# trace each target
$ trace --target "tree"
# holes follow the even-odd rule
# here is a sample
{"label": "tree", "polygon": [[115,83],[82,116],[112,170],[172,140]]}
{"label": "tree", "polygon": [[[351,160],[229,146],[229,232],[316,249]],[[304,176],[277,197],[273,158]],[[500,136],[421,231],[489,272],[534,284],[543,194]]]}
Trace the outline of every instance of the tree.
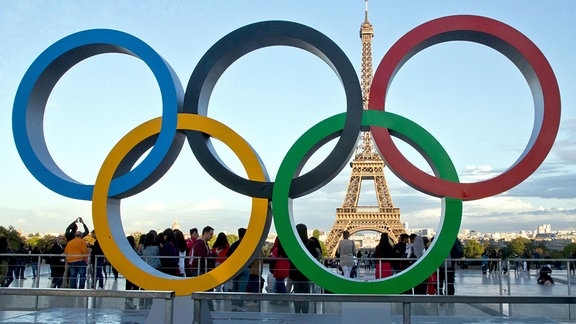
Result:
{"label": "tree", "polygon": [[262,248],[263,254],[265,258],[266,258],[270,255],[273,244],[274,243],[266,242],[265,242]]}
{"label": "tree", "polygon": [[486,241],[482,244],[484,248],[484,251],[491,251],[496,250],[496,247],[491,243],[487,241]]}
{"label": "tree", "polygon": [[569,257],[573,254],[572,253],[576,252],[576,243],[571,243],[567,245],[566,245],[563,250],[562,252],[563,252],[564,257]]}
{"label": "tree", "polygon": [[312,236],[318,239],[319,239],[320,235],[320,231],[318,229],[314,229],[313,232]]}
{"label": "tree", "polygon": [[26,241],[24,237],[12,226],[11,225],[7,228],[0,226],[0,236],[4,236],[8,239],[9,245],[12,250],[17,250],[21,243]]}
{"label": "tree", "polygon": [[239,239],[238,235],[236,234],[229,234],[231,233],[227,234],[227,240],[229,244],[231,244]]}
{"label": "tree", "polygon": [[40,251],[42,251],[46,253],[52,246],[52,245],[56,243],[56,237],[52,235],[48,234],[44,235],[46,236],[40,237],[38,236],[30,237],[26,240],[26,244],[30,246],[31,247],[38,247]]}
{"label": "tree", "polygon": [[509,244],[508,245],[509,250],[512,255],[516,254],[521,256],[526,248],[526,245],[530,244],[530,240],[526,238],[521,237],[517,237],[517,238],[511,240]]}
{"label": "tree", "polygon": [[468,240],[464,248],[464,254],[466,258],[480,258],[484,251],[484,248],[478,241],[474,240]]}

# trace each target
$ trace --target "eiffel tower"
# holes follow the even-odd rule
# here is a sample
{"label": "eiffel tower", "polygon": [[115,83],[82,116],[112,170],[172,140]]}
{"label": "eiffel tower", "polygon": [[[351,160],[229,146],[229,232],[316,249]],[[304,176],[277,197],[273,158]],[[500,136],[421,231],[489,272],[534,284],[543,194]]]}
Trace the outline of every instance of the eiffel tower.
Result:
{"label": "eiffel tower", "polygon": [[[363,132],[361,142],[357,147],[351,164],[352,172],[342,207],[336,209],[336,220],[325,242],[325,246],[329,256],[335,256],[337,245],[343,231],[347,230],[352,234],[357,232],[369,230],[387,234],[396,241],[399,235],[406,232],[400,221],[400,209],[394,206],[389,191],[384,174],[385,163],[374,148],[370,132]],[[372,39],[374,35],[373,27],[368,20],[368,0],[365,0],[366,7],[365,12],[365,20],[361,26],[360,35],[362,42],[362,60],[361,83],[363,98],[363,108],[368,109],[369,92],[372,80]],[[375,188],[378,206],[358,206],[360,192],[363,180],[373,180]]]}

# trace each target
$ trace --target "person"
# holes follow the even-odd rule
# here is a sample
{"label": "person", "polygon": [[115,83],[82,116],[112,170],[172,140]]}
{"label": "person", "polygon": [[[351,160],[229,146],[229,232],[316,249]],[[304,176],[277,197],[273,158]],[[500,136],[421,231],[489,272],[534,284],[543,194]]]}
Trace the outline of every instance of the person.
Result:
{"label": "person", "polygon": [[215,267],[223,263],[226,259],[226,255],[230,247],[229,243],[228,242],[226,234],[222,232],[220,232],[217,237],[213,245],[212,250],[213,253],[217,253],[218,249],[220,251],[217,256],[215,263]]}
{"label": "person", "polygon": [[[426,283],[427,287],[426,288],[426,293],[429,295],[436,295],[437,293],[437,289],[438,281],[437,272],[435,271],[427,278]],[[424,244],[426,251],[431,246],[433,239],[433,238],[429,239],[428,237],[424,236],[423,238]]]}
{"label": "person", "polygon": [[[190,236],[186,241],[186,255],[190,257],[192,247],[194,243],[198,238],[199,237],[198,230],[197,228],[191,228],[189,231]],[[191,267],[192,259],[190,258],[189,257],[185,263],[186,269],[185,269],[187,278],[192,276],[191,271]]]}
{"label": "person", "polygon": [[170,228],[166,228],[163,232],[161,236],[159,237],[160,241],[159,248],[160,246],[160,261],[161,265],[159,269],[160,271],[170,275],[177,276],[179,267],[178,263],[179,261],[179,254],[175,244],[176,237],[175,239],[174,231]]}
{"label": "person", "polygon": [[34,246],[31,252],[30,261],[31,267],[32,269],[33,279],[37,278],[37,277],[39,273],[39,264],[41,263],[41,259],[38,257],[42,254],[37,244],[36,246]]}
{"label": "person", "polygon": [[[87,226],[84,222],[82,218],[83,217],[79,217],[73,221],[66,229],[64,235],[66,239],[66,243],[69,242],[74,239],[77,231],[78,231],[78,227],[77,223],[81,223],[83,226],[82,238],[83,238],[89,234],[89,230]],[[63,278],[63,286],[65,287],[69,287],[70,269],[66,266],[64,271]]]}
{"label": "person", "polygon": [[92,289],[104,289],[103,267],[105,262],[104,253],[101,248],[100,244],[97,238],[95,230],[90,233],[95,240],[92,247],[90,255],[90,259],[93,271],[94,279],[92,283]]}
{"label": "person", "polygon": [[[321,263],[323,263],[323,254],[322,247],[317,237],[311,236],[309,239],[311,246],[316,252],[317,257],[315,258]],[[320,293],[321,291],[321,287],[316,285],[313,283],[311,283],[311,288],[313,293]],[[290,279],[287,279],[288,283],[291,284]],[[289,292],[288,288],[288,284],[287,287],[287,291]]]}
{"label": "person", "polygon": [[[294,293],[310,293],[310,288],[311,288],[309,279],[291,262],[291,267],[289,277],[293,281]],[[303,244],[311,255],[316,259],[319,257],[315,248],[311,243],[307,235],[307,226],[301,223],[296,225],[296,229],[299,237]],[[294,301],[294,309],[296,313],[308,313],[309,309],[309,303],[305,301]]]}
{"label": "person", "polygon": [[52,280],[51,285],[52,288],[61,288],[63,284],[63,279],[66,261],[64,254],[63,256],[65,244],[64,246],[65,237],[63,235],[59,235],[56,239],[56,242],[53,244],[48,253],[50,254],[49,260],[51,275]]}
{"label": "person", "polygon": [[457,237],[451,249],[450,253],[439,268],[439,275],[440,294],[453,295],[455,294],[455,269],[456,259],[462,258],[462,244]]}
{"label": "person", "polygon": [[425,249],[424,240],[422,236],[416,236],[413,241],[411,248],[411,254],[412,252],[411,258],[413,258],[418,259],[424,255]]}
{"label": "person", "polygon": [[4,287],[3,286],[4,281],[8,274],[9,262],[10,257],[9,256],[10,251],[7,237],[5,236],[0,236],[0,286]]}
{"label": "person", "polygon": [[[159,257],[159,247],[157,241],[157,233],[155,230],[151,230],[146,234],[142,235],[140,240],[143,241],[143,246],[139,253],[140,257],[147,263],[147,265],[155,269],[159,269],[161,265]],[[152,303],[152,299],[142,298],[139,300],[140,310],[149,309]],[[125,308],[135,308],[135,305],[131,305],[125,301]]]}
{"label": "person", "polygon": [[487,251],[484,251],[481,256],[482,262],[481,261],[482,267],[481,266],[482,274],[485,275],[486,275],[489,270],[489,266],[488,268],[489,263],[488,258]]}
{"label": "person", "polygon": [[218,248],[212,252],[208,245],[208,241],[210,241],[214,234],[214,230],[211,226],[207,226],[202,229],[202,234],[194,243],[192,247],[191,256],[193,261],[191,270],[194,277],[199,276],[207,272],[214,267],[210,264],[209,257],[214,261],[216,256],[220,253],[222,249]]}
{"label": "person", "polygon": [[67,261],[69,265],[70,279],[69,288],[76,289],[85,289],[86,274],[86,270],[88,258],[88,251],[86,243],[82,238],[83,236],[83,232],[77,231],[74,239],[68,242],[63,252],[67,255]]}
{"label": "person", "polygon": [[[410,258],[414,258],[412,247],[414,243],[414,241],[417,236],[417,234],[413,233],[409,235],[409,240],[406,245],[406,248],[405,253],[403,256],[403,258],[410,259]],[[408,260],[408,265],[412,264],[412,260]]]}
{"label": "person", "polygon": [[[410,236],[406,233],[402,233],[400,236],[398,243],[395,244],[394,249],[395,254],[395,258],[399,259],[400,258],[404,258],[406,251],[407,245],[409,241]],[[396,260],[392,262],[392,265],[395,273],[401,272],[403,270],[408,267],[407,260]]]}
{"label": "person", "polygon": [[15,274],[15,278],[18,279],[22,280],[26,280],[25,275],[25,270],[27,263],[29,259],[29,252],[24,242],[21,242],[18,249],[17,248],[16,253],[18,256],[14,259],[16,259]]}
{"label": "person", "polygon": [[14,280],[15,273],[16,269],[16,263],[17,265],[16,257],[12,255],[10,255],[14,253],[12,249],[8,246],[8,266],[6,275],[4,281],[1,285],[3,287],[9,287]]}
{"label": "person", "polygon": [[523,267],[524,271],[530,272],[531,264],[530,260],[532,256],[530,252],[527,250],[525,250],[523,254],[523,258],[525,259],[523,263]]}
{"label": "person", "polygon": [[[125,289],[126,291],[133,290],[139,290],[139,287],[131,281],[124,276],[126,278],[125,281]],[[136,306],[133,301],[133,298],[129,297],[125,299],[125,309],[136,309]],[[129,244],[136,253],[137,248],[136,243],[134,236],[130,235],[126,237],[126,238]],[[140,302],[143,302],[142,298]]]}
{"label": "person", "polygon": [[286,285],[285,284],[285,280],[288,276],[290,272],[290,262],[286,254],[278,237],[276,237],[274,244],[272,248],[272,256],[274,260],[271,264],[273,267],[272,272],[274,279],[274,287],[273,291],[277,293],[287,293]]}
{"label": "person", "polygon": [[489,270],[490,274],[494,274],[497,272],[498,264],[498,255],[496,250],[493,250],[489,252],[489,259],[490,257],[489,264]]}
{"label": "person", "polygon": [[89,234],[89,230],[87,226],[84,222],[82,218],[83,217],[78,217],[75,221],[70,224],[66,229],[65,234],[66,241],[68,242],[74,239],[75,239],[76,232],[78,231],[78,227],[77,222],[82,224],[83,226],[84,231],[82,233],[82,237],[80,238],[83,238]]}
{"label": "person", "polygon": [[161,264],[159,257],[160,252],[159,247],[157,243],[157,235],[156,231],[152,230],[146,234],[143,248],[141,252],[141,256],[144,261],[150,266],[155,269],[160,268]]}
{"label": "person", "polygon": [[[196,277],[201,275],[205,273],[214,268],[214,264],[212,263],[217,255],[222,251],[222,248],[216,248],[215,252],[210,250],[208,243],[212,238],[214,234],[214,229],[210,226],[205,226],[202,231],[202,235],[195,241],[191,251],[192,265],[191,270],[192,276]],[[212,300],[208,300],[207,304],[210,311],[214,311],[214,305]],[[213,291],[212,289],[207,291]]]}
{"label": "person", "polygon": [[[262,266],[262,258],[264,255],[261,248],[258,253],[256,258],[252,261],[249,269],[249,278],[248,283],[246,288],[246,292],[253,293],[261,293],[263,285],[262,284],[262,278],[260,274]],[[258,301],[246,301],[245,306],[258,306]]]}
{"label": "person", "polygon": [[543,285],[547,286],[555,284],[554,283],[554,281],[550,275],[552,272],[551,268],[548,266],[543,266],[539,271],[539,276],[537,280],[538,285]]}
{"label": "person", "polygon": [[178,229],[174,229],[175,243],[178,253],[179,257],[178,262],[178,276],[183,277],[186,275],[185,266],[185,262],[187,254],[187,245],[183,232]]}
{"label": "person", "polygon": [[145,244],[146,234],[141,234],[143,235],[140,235],[136,249],[136,253],[139,255],[141,255]]}
{"label": "person", "polygon": [[322,248],[320,242],[316,237],[313,236],[309,238],[310,242],[310,243],[315,250],[316,251],[317,259],[318,261],[322,261],[323,253]]}
{"label": "person", "polygon": [[575,251],[570,254],[570,258],[571,260],[569,265],[570,267],[570,274],[572,275],[576,274],[576,251]]}
{"label": "person", "polygon": [[395,257],[394,249],[391,244],[388,233],[382,233],[380,239],[379,244],[377,245],[373,254],[373,258],[375,258],[376,266],[375,279],[379,279],[387,277],[392,275],[392,270],[391,261],[387,260]]}
{"label": "person", "polygon": [[[217,237],[212,247],[212,253],[216,253],[217,255],[215,262],[215,267],[217,267],[221,264],[227,259],[226,255],[229,249],[229,245],[226,234],[222,232],[220,232]],[[227,292],[229,291],[228,287],[229,283],[227,282],[217,287],[217,291],[223,292]],[[216,251],[220,249],[220,254]]]}
{"label": "person", "polygon": [[[417,259],[421,258],[424,254],[425,250],[425,246],[423,237],[418,235],[419,236],[415,236],[412,244],[411,251],[412,254],[411,257]],[[414,287],[414,294],[423,295],[427,294],[427,282],[428,278],[426,280]],[[415,260],[412,261],[416,262]]]}
{"label": "person", "polygon": [[[250,272],[249,268],[247,266],[239,272],[232,280],[232,292],[245,292],[249,280]],[[232,255],[240,244],[246,232],[246,228],[239,228],[237,231],[239,239],[231,244],[227,253],[226,256],[229,257]],[[244,302],[243,300],[232,300],[232,311],[243,311]]]}
{"label": "person", "polygon": [[351,240],[349,238],[350,233],[346,230],[342,232],[343,239],[339,241],[337,251],[340,257],[340,264],[344,277],[350,278],[352,268],[354,265],[354,259],[356,254],[356,250],[355,243]]}

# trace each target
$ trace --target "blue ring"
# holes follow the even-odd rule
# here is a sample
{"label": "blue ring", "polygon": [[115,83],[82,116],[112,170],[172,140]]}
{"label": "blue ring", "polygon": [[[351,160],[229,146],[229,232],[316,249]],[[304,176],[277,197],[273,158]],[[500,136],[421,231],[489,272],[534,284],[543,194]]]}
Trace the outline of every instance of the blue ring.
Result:
{"label": "blue ring", "polygon": [[104,29],[93,29],[79,32],[68,36],[56,42],[39,55],[26,72],[18,88],[14,102],[12,124],[15,143],[22,160],[34,177],[52,191],[67,197],[85,200],[91,200],[94,186],[80,183],[73,179],[60,169],[48,151],[43,128],[43,119],[48,97],[58,81],[69,69],[83,60],[96,55],[107,53],[120,53],[134,56],[144,61],[153,73],[159,85],[162,99],[162,123],[161,130],[149,154],[131,171],[128,165],[137,161],[129,156],[124,167],[111,183],[110,195],[116,197],[126,197],[146,189],[160,177],[158,173],[162,166],[172,164],[171,158],[175,158],[182,145],[182,141],[175,140],[176,136],[177,114],[182,111],[183,93],[182,86],[176,74],[165,60],[146,43],[127,33]]}

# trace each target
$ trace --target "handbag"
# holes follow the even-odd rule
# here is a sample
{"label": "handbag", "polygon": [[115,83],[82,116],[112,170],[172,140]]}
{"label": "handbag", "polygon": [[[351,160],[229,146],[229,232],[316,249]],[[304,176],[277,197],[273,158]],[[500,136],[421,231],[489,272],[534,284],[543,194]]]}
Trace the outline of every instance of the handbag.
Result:
{"label": "handbag", "polygon": [[392,275],[392,270],[390,262],[386,262],[376,261],[375,276],[376,279],[379,279],[387,277]]}

